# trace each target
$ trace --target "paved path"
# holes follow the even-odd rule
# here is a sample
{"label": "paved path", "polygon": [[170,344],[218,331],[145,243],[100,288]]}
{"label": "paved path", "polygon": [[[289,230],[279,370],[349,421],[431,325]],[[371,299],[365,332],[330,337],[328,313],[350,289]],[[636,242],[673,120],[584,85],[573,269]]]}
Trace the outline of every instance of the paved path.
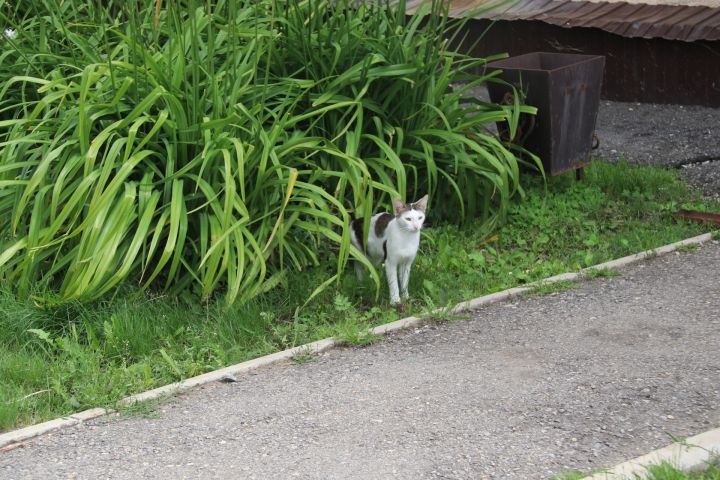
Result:
{"label": "paved path", "polygon": [[543,479],[566,468],[582,469],[608,466],[669,443],[671,436],[689,436],[720,425],[720,245],[715,241],[696,252],[656,258],[624,271],[620,277],[590,281],[575,289],[544,297],[528,297],[483,308],[468,321],[431,325],[362,349],[336,349],[307,364],[278,366],[241,378],[235,384],[217,384],[183,395],[159,407],[156,418],[118,417],[95,421],[35,439],[27,447],[0,454],[0,479],[76,478],[97,479],[183,478],[420,479]]}

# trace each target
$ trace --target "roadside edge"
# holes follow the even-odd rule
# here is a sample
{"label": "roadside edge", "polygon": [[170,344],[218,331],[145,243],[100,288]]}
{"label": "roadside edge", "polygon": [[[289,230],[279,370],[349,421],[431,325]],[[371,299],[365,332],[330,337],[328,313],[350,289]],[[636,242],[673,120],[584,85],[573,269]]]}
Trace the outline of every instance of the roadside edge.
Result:
{"label": "roadside edge", "polygon": [[683,471],[691,471],[701,469],[720,455],[720,428],[708,431],[656,450],[628,461],[621,463],[610,469],[584,478],[584,480],[623,480],[630,479],[634,480],[647,477],[648,466],[655,465],[666,462]]}

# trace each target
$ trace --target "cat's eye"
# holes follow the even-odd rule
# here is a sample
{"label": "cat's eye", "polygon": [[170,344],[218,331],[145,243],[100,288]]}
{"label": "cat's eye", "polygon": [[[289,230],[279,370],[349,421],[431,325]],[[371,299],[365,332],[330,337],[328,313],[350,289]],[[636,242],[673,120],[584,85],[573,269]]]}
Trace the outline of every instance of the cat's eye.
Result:
{"label": "cat's eye", "polygon": [[407,221],[411,221],[413,219],[410,217],[405,217],[406,222]]}

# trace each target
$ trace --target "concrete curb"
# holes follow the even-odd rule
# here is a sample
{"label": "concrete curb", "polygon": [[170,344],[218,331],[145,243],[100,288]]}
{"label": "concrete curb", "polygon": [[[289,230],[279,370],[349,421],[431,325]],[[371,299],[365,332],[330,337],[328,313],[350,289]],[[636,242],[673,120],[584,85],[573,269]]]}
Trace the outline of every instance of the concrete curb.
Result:
{"label": "concrete curb", "polygon": [[[128,406],[139,402],[156,399],[185,391],[191,388],[221,380],[224,375],[245,373],[260,368],[291,360],[296,354],[311,353],[320,353],[339,345],[335,338],[327,338],[237,364],[124,398],[117,403],[121,406]],[[459,303],[449,310],[452,314],[473,310],[482,306],[513,298],[530,291],[537,286],[550,284],[562,281],[578,281],[584,278],[589,270],[614,269],[635,263],[648,258],[672,252],[684,246],[701,244],[712,239],[712,234],[708,233],[643,252],[583,269],[578,272],[566,273],[530,283],[523,287],[512,288]],[[113,413],[112,409],[94,408],[85,411],[39,424],[0,434],[0,448],[16,443],[22,442],[39,435]],[[421,325],[426,320],[419,317],[407,317],[369,330],[370,334],[381,335]],[[447,309],[440,308],[430,312],[429,317],[434,313],[447,312]]]}
{"label": "concrete curb", "polygon": [[70,417],[63,417],[13,431],[0,435],[0,448],[13,443],[17,443],[61,428],[76,425],[81,421]]}
{"label": "concrete curb", "polygon": [[585,480],[633,480],[647,478],[647,466],[668,462],[683,471],[689,471],[701,469],[720,455],[720,429],[715,429],[689,438],[683,442],[670,445],[618,465],[607,471],[597,473],[585,478]]}

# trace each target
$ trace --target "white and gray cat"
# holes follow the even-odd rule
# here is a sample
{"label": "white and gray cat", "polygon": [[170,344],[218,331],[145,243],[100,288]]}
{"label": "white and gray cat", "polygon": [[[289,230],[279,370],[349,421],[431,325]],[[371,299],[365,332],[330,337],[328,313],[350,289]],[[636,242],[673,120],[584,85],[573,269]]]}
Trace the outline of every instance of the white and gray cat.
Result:
{"label": "white and gray cat", "polygon": [[[381,213],[374,215],[371,219],[366,248],[363,247],[363,219],[352,219],[351,224],[351,241],[359,250],[364,251],[370,261],[379,266],[384,261],[390,296],[390,305],[399,305],[401,296],[405,300],[409,299],[408,286],[411,267],[418,250],[420,239],[420,231],[423,225],[429,197],[426,195],[414,203],[404,203],[399,199],[393,200],[394,215],[389,213]],[[362,266],[356,262],[356,273],[362,278]]]}

